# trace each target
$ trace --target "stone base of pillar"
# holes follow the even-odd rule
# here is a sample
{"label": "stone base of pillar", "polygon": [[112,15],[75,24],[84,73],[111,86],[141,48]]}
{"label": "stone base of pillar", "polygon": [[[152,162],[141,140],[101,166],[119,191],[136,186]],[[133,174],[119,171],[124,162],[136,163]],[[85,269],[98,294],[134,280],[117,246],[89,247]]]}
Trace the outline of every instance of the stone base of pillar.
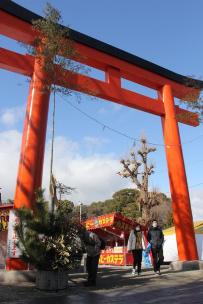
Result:
{"label": "stone base of pillar", "polygon": [[174,271],[184,271],[199,270],[203,270],[203,260],[195,260],[193,261],[175,261],[170,263],[170,269]]}

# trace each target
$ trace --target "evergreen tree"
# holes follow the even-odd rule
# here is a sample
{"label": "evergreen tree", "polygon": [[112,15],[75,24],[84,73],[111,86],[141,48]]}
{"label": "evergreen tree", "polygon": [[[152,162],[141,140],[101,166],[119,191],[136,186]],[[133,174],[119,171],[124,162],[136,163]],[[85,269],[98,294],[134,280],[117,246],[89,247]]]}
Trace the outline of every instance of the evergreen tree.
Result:
{"label": "evergreen tree", "polygon": [[[127,217],[134,220],[139,221],[140,219],[139,201],[140,199],[140,191],[136,189],[126,188],[128,189],[123,189],[118,191],[113,194],[111,198],[104,201],[93,202],[92,204],[88,205],[83,204],[83,215],[84,219],[105,214],[116,212],[120,212]],[[169,227],[173,225],[172,214],[171,199],[164,194],[157,191],[155,199],[159,201],[159,204],[155,204],[155,206],[151,207],[151,216],[159,221],[163,228]],[[74,209],[79,219],[79,208],[77,205]],[[150,197],[153,197],[154,193],[149,192]]]}
{"label": "evergreen tree", "polygon": [[19,222],[16,227],[17,234],[19,239],[18,246],[21,250],[22,254],[22,260],[31,264],[36,268],[40,270],[54,270],[69,269],[75,267],[80,260],[82,253],[82,240],[84,233],[84,228],[74,219],[72,206],[70,205],[68,201],[61,201],[57,205],[54,213],[49,210],[48,202],[44,201],[43,192],[41,189],[36,196],[36,207],[34,211],[29,209],[23,208],[17,209],[16,213],[19,219]]}

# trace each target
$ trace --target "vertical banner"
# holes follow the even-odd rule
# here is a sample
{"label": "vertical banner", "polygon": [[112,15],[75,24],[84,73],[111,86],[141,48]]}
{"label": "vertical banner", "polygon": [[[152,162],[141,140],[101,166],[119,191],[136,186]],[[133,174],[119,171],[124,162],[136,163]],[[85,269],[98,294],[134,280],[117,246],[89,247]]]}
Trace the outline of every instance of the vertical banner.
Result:
{"label": "vertical banner", "polygon": [[15,230],[15,226],[18,222],[19,220],[15,213],[15,210],[10,210],[9,217],[8,231],[7,246],[7,257],[12,258],[19,258],[21,254],[20,250],[17,246],[18,239],[17,234]]}

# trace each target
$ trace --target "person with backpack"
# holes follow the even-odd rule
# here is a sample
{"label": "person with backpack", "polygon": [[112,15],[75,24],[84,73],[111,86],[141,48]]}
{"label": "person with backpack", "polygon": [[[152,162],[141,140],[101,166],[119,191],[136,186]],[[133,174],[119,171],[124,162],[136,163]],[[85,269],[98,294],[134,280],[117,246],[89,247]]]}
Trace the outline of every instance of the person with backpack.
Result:
{"label": "person with backpack", "polygon": [[162,229],[158,226],[158,224],[157,220],[153,219],[152,224],[148,232],[147,239],[151,246],[151,250],[153,258],[153,262],[154,270],[155,274],[161,275],[160,274],[160,267],[164,260],[163,251],[163,247],[164,237]]}
{"label": "person with backpack", "polygon": [[143,249],[145,248],[144,239],[144,235],[139,224],[137,224],[134,230],[131,230],[128,241],[127,248],[128,252],[132,252],[133,258],[133,264],[132,275],[136,275],[136,266],[137,268],[137,274],[140,275],[141,273],[142,255]]}
{"label": "person with backpack", "polygon": [[100,239],[96,233],[87,231],[86,233],[85,240],[85,245],[87,254],[86,267],[88,275],[87,281],[84,284],[84,286],[88,287],[89,286],[96,286],[96,281],[98,269],[98,265],[100,256],[101,248],[102,243]]}

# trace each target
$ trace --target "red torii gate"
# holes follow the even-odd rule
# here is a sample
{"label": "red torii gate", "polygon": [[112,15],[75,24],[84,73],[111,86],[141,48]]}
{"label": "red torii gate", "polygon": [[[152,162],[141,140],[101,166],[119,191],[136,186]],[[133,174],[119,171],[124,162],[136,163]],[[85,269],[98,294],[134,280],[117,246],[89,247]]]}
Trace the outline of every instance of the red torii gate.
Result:
{"label": "red torii gate", "polygon": [[[73,30],[69,30],[70,37],[73,41],[77,52],[82,55],[77,61],[105,72],[106,78],[104,82],[90,77],[79,74],[72,75],[71,83],[67,82],[67,87],[75,89],[78,85],[78,90],[85,93],[95,92],[98,97],[153,114],[161,117],[170,184],[174,219],[179,256],[181,261],[198,259],[189,194],[180,138],[178,124],[180,122],[193,126],[199,126],[197,115],[180,108],[174,104],[174,97],[185,99],[189,96],[195,99],[199,97],[199,92],[203,87],[203,81],[191,79],[188,84],[188,78],[163,68],[145,60]],[[23,55],[0,47],[0,68],[25,75],[31,77],[31,82],[29,92],[22,140],[21,151],[14,204],[15,209],[23,205],[31,209],[34,203],[33,199],[35,190],[41,186],[48,112],[50,92],[41,92],[45,81],[44,71],[35,58],[27,54]],[[0,4],[0,33],[10,38],[30,45],[35,37],[32,28],[32,20],[43,18],[11,1],[2,0]],[[121,77],[156,90],[158,94],[157,100],[122,88],[121,83]]]}

